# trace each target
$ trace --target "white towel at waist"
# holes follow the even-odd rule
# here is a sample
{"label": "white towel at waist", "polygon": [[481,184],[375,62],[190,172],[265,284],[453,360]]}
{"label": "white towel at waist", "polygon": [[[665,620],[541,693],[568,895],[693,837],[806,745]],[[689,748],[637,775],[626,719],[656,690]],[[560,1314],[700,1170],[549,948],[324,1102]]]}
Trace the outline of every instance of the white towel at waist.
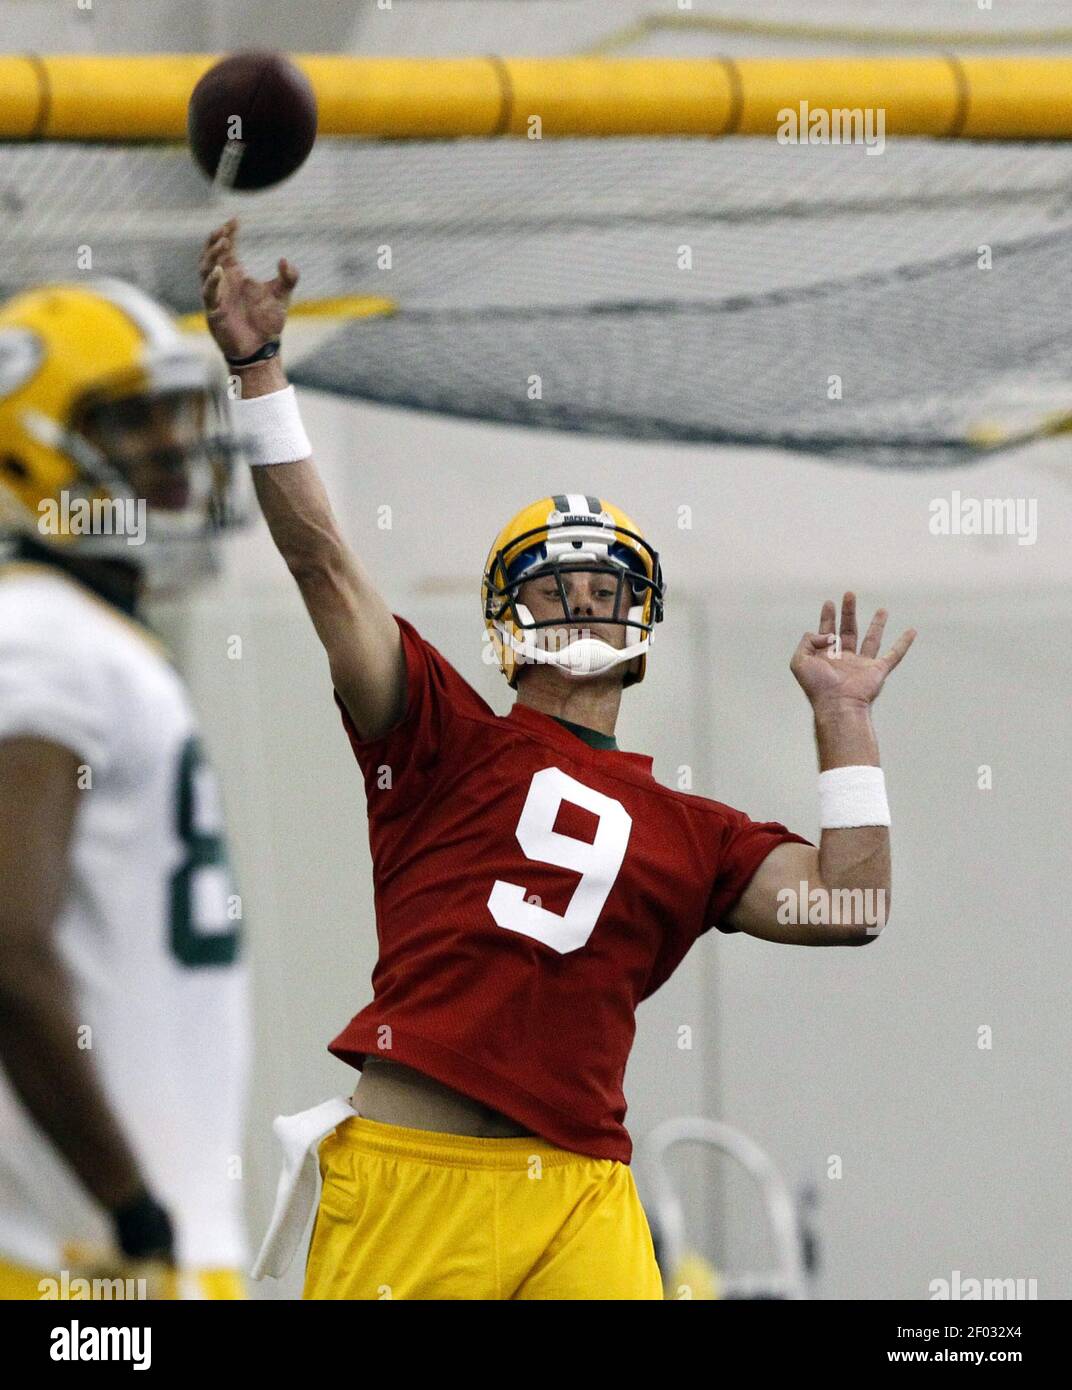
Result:
{"label": "white towel at waist", "polygon": [[316,1199],[318,1174],[317,1150],[322,1139],[345,1120],[354,1118],[356,1113],[347,1098],[339,1096],[295,1115],[277,1116],[272,1125],[283,1149],[283,1160],[271,1222],[251,1271],[251,1276],[255,1281],[267,1276],[279,1279],[289,1268]]}

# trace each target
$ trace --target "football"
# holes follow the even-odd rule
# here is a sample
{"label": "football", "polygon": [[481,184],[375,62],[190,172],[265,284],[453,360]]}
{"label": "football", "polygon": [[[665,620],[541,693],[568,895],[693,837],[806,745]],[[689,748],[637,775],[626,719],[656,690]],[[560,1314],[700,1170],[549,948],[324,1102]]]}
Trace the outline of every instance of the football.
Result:
{"label": "football", "polygon": [[232,54],[210,68],[196,84],[188,107],[188,141],[193,157],[206,176],[224,187],[242,190],[264,189],[283,181],[300,167],[312,149],[317,129],[317,101],[308,77],[282,53],[249,51]]}

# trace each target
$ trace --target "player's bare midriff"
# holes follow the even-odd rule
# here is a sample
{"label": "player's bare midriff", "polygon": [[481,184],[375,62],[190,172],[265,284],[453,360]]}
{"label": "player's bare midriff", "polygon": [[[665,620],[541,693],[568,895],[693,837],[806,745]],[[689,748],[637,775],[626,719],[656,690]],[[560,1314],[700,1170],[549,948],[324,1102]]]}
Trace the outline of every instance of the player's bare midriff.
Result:
{"label": "player's bare midriff", "polygon": [[350,1102],[358,1114],[373,1121],[405,1127],[479,1138],[529,1137],[533,1133],[508,1117],[407,1066],[381,1058],[368,1057]]}

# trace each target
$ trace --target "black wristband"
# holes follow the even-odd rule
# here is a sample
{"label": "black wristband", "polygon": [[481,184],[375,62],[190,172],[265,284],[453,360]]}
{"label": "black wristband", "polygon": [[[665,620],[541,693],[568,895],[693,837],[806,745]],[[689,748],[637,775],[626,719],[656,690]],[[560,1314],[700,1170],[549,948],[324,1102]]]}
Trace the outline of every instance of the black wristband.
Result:
{"label": "black wristband", "polygon": [[235,359],[225,356],[225,360],[230,367],[239,369],[253,365],[259,362],[269,360],[278,354],[281,344],[280,340],[270,340],[254,353],[247,357]]}
{"label": "black wristband", "polygon": [[145,1190],[140,1195],[112,1212],[117,1244],[123,1253],[133,1259],[158,1258],[174,1263],[174,1233],[168,1212]]}

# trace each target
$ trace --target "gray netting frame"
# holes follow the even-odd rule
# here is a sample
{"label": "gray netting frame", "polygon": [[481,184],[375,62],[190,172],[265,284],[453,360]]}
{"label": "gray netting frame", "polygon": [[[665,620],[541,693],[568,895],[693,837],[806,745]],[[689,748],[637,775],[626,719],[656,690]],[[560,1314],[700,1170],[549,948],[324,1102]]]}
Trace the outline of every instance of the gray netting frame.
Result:
{"label": "gray netting frame", "polygon": [[[365,142],[323,139],[298,177],[266,194],[217,198],[178,147],[0,145],[0,288],[8,293],[33,280],[75,278],[77,248],[90,247],[94,271],[133,279],[183,313],[197,308],[196,259],[205,230],[235,209],[243,219],[243,251],[253,273],[268,274],[282,253],[301,266],[304,297],[387,295],[400,306],[394,316],[342,321],[289,363],[299,384],[393,405],[518,424],[646,438],[789,447],[865,462],[920,467],[970,461],[981,453],[969,432],[986,421],[1013,435],[1072,403],[1072,329],[1066,307],[1072,233],[1072,146],[891,140],[879,156],[859,146],[785,146],[755,138],[719,140]],[[841,378],[842,399],[827,399],[830,377]],[[993,269],[979,269],[981,246],[990,247]],[[689,247],[692,268],[680,269],[681,247]],[[541,398],[530,399],[531,378],[540,378]]]}

